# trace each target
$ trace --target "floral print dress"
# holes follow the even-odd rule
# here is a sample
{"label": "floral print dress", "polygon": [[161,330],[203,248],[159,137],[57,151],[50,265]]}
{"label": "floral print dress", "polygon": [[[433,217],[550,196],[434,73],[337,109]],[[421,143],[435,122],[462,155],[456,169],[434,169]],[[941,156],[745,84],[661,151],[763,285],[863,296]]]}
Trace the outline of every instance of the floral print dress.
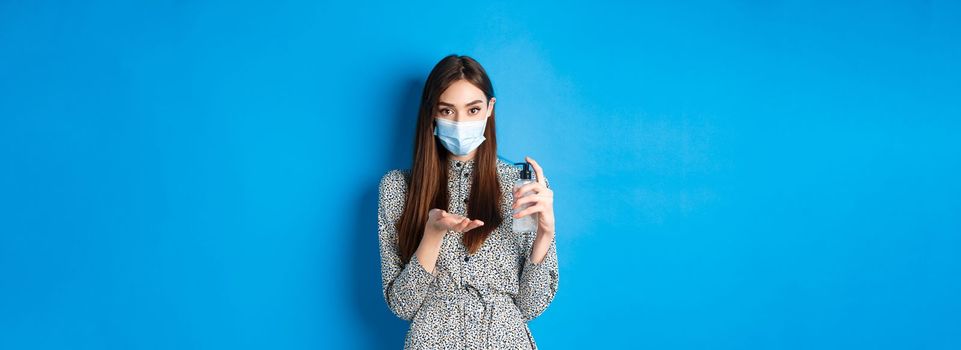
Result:
{"label": "floral print dress", "polygon": [[[537,349],[536,345],[527,323],[542,313],[554,298],[558,285],[558,265],[556,251],[556,240],[552,240],[545,259],[535,265],[529,258],[536,232],[514,233],[512,229],[513,184],[519,177],[519,168],[498,158],[497,169],[502,193],[501,206],[502,224],[495,229],[475,254],[469,255],[461,240],[461,233],[450,231],[445,235],[433,273],[428,272],[414,256],[405,265],[398,255],[396,224],[403,210],[410,177],[410,170],[391,170],[381,178],[379,189],[378,224],[383,293],[388,307],[400,318],[411,321],[405,340],[405,349]],[[472,181],[474,160],[460,161],[449,159],[447,163],[450,200],[448,212],[466,216],[466,203]]]}

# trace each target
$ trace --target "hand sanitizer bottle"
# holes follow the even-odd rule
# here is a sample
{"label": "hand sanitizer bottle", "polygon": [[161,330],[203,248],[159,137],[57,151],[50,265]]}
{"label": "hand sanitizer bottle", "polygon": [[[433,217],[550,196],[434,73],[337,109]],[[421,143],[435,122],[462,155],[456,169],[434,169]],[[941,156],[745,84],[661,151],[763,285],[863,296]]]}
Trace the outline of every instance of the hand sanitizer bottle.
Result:
{"label": "hand sanitizer bottle", "polygon": [[[537,213],[518,218],[513,218],[513,223],[512,227],[514,232],[532,232],[536,231]],[[514,187],[515,192],[520,187],[526,184],[533,182],[530,169],[530,164],[526,162],[522,163],[517,163],[514,165],[523,166],[523,169],[521,170],[519,179],[515,182]],[[531,206],[531,203],[527,203],[514,210],[513,215]],[[534,191],[528,191],[528,192],[521,194],[520,197],[531,195]]]}

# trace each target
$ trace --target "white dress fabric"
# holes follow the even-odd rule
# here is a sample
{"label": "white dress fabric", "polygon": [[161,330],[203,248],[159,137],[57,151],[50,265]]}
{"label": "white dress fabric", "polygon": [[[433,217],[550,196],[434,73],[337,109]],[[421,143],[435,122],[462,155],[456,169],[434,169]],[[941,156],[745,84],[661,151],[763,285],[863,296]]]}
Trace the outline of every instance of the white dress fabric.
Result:
{"label": "white dress fabric", "polygon": [[[398,254],[396,224],[404,207],[410,174],[410,170],[392,170],[383,176],[379,188],[378,227],[384,297],[390,309],[400,318],[411,321],[405,340],[405,349],[537,349],[536,343],[526,323],[542,313],[554,298],[558,285],[558,267],[556,251],[556,240],[552,240],[545,259],[537,265],[528,259],[536,232],[512,232],[513,183],[519,178],[519,168],[498,158],[497,169],[502,194],[501,205],[502,224],[494,230],[476,253],[469,256],[461,240],[461,233],[450,231],[445,235],[433,273],[427,272],[414,255],[407,264],[403,264]],[[448,163],[449,212],[466,216],[466,201],[470,191],[474,161],[459,161],[451,159]]]}

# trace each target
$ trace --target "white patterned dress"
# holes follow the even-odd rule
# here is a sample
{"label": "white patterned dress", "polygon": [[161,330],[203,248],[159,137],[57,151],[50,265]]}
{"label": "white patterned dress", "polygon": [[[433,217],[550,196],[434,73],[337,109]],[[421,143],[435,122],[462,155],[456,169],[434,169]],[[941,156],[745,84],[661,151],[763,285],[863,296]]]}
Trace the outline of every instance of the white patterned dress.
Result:
{"label": "white patterned dress", "polygon": [[[410,176],[409,170],[390,170],[381,180],[379,190],[378,227],[384,297],[390,309],[400,318],[411,321],[405,341],[405,349],[537,349],[527,322],[541,314],[553,300],[558,286],[558,268],[555,239],[551,243],[545,259],[537,265],[530,261],[529,256],[535,236],[534,232],[516,233],[512,231],[513,184],[519,178],[519,169],[511,164],[497,159],[497,169],[502,193],[501,206],[502,224],[494,230],[476,253],[469,256],[461,240],[461,233],[448,231],[443,240],[433,274],[427,271],[414,255],[406,265],[402,263],[397,251],[396,223],[403,210]],[[450,202],[448,212],[466,216],[466,199],[470,192],[474,161],[457,161],[452,159],[448,161]]]}

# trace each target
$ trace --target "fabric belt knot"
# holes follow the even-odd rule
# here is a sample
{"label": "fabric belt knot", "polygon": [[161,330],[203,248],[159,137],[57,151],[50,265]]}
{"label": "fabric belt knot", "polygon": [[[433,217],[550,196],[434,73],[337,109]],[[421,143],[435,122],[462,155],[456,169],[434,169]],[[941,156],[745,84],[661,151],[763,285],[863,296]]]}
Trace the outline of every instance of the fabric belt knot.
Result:
{"label": "fabric belt knot", "polygon": [[488,290],[485,288],[478,288],[475,286],[465,282],[465,289],[479,297],[484,308],[483,318],[487,323],[487,347],[492,349],[491,330],[493,327],[495,313],[494,313],[498,300],[508,301],[512,301],[508,294],[501,292]]}

